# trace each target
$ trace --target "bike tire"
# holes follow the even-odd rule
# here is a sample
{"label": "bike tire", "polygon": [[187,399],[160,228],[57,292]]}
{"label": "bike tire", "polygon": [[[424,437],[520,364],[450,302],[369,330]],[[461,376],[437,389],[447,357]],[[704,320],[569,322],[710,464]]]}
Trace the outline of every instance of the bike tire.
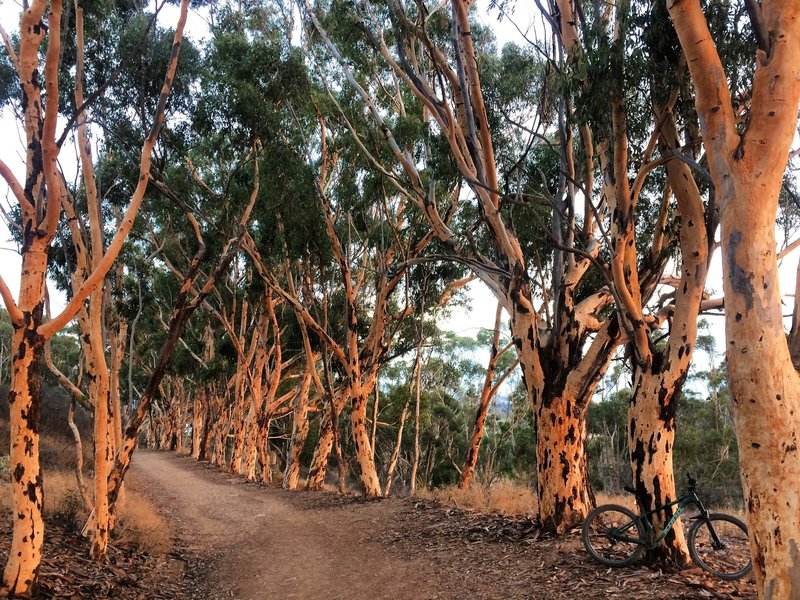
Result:
{"label": "bike tire", "polygon": [[583,523],[582,532],[582,541],[588,553],[597,561],[604,565],[612,567],[622,567],[630,565],[637,561],[645,550],[641,542],[637,543],[630,540],[644,540],[644,527],[638,515],[624,506],[609,504],[600,506],[591,511]]}
{"label": "bike tire", "polygon": [[[691,526],[687,535],[687,543],[691,557],[695,564],[705,571],[721,579],[728,580],[734,580],[742,578],[752,570],[752,563],[748,540],[747,527],[742,521],[730,515],[719,513],[711,513],[706,520],[700,516]],[[707,524],[711,523],[723,547],[717,548]]]}

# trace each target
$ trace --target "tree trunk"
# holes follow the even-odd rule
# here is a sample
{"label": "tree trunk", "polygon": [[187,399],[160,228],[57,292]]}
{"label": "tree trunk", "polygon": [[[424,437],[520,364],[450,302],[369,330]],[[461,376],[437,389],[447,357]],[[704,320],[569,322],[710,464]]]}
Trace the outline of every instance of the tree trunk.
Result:
{"label": "tree trunk", "polygon": [[339,493],[342,494],[346,492],[346,478],[348,467],[345,462],[341,446],[341,436],[339,426],[338,418],[332,421],[333,443],[337,464],[337,488]]}
{"label": "tree trunk", "polygon": [[203,427],[202,428],[202,434],[199,440],[199,450],[197,460],[202,461],[209,461],[209,456],[208,447],[212,427],[211,425],[211,399],[209,395],[205,395],[205,405],[202,418]]}
{"label": "tree trunk", "polygon": [[[634,486],[637,491],[637,499],[642,509],[648,512],[677,499],[676,486],[672,460],[675,435],[675,413],[682,382],[674,383],[661,372],[637,370],[634,376],[633,394],[628,408],[629,438],[628,443]],[[651,553],[651,559],[660,562],[687,565],[690,560],[682,525],[678,520],[667,535]],[[656,536],[661,534],[665,525],[675,513],[674,506],[653,514],[650,519]]]}
{"label": "tree trunk", "polygon": [[237,474],[242,474],[242,459],[244,448],[245,438],[249,425],[247,417],[244,413],[243,400],[237,398],[237,406],[233,420],[234,434],[234,438],[229,468],[232,473]]}
{"label": "tree trunk", "polygon": [[[269,435],[272,417],[272,413],[266,412],[258,421],[256,435],[256,443],[258,463],[260,468],[260,478],[262,483],[267,484],[272,484],[272,470],[271,449],[269,439]],[[254,472],[252,481],[256,481]]]}
{"label": "tree trunk", "polygon": [[87,362],[87,372],[90,376],[90,395],[94,402],[94,439],[95,449],[94,458],[95,500],[94,517],[91,529],[91,538],[90,557],[98,560],[105,555],[111,527],[111,515],[109,507],[108,480],[114,462],[113,445],[113,412],[111,408],[111,400],[108,369],[103,348],[102,318],[103,306],[103,289],[101,287],[90,296],[90,323],[91,329],[90,344],[92,351],[92,356]]}
{"label": "tree trunk", "polygon": [[394,472],[396,468],[401,450],[404,427],[409,413],[410,397],[406,400],[402,411],[396,439],[392,454],[387,469],[384,491],[384,496],[389,496],[392,488]]}
{"label": "tree trunk", "polygon": [[[681,254],[680,267],[680,283],[676,289],[668,344],[652,355],[652,364],[642,369],[634,360],[634,383],[628,413],[629,448],[633,478],[640,507],[647,512],[678,498],[672,459],[675,434],[675,416],[683,386],[692,358],[697,335],[697,324],[708,268],[708,242],[702,198],[689,167],[683,161],[673,160],[667,164],[668,183],[675,197],[681,217],[679,238]],[[689,564],[690,558],[681,522],[677,521],[666,536],[650,554],[652,560],[684,566]],[[668,115],[662,119],[661,133],[663,153],[680,145],[674,118]],[[650,515],[649,521],[656,536],[660,536],[666,524],[674,514],[674,506]]]}
{"label": "tree trunk", "polygon": [[586,424],[584,402],[580,402],[569,390],[560,395],[545,399],[538,408],[536,416],[537,488],[540,520],[544,530],[560,533],[581,524],[594,504],[594,497],[589,484],[586,447]]}
{"label": "tree trunk", "polygon": [[800,598],[800,449],[800,379],[794,368],[784,332],[775,248],[775,202],[768,202],[766,196],[776,197],[780,184],[780,177],[753,174],[751,179],[741,176],[736,179],[737,194],[728,204],[721,217],[728,367],[730,385],[734,402],[734,415],[754,566],[761,598]]}
{"label": "tree trunk", "polygon": [[83,475],[83,447],[80,432],[74,421],[74,416],[77,402],[75,396],[71,400],[67,421],[74,439],[76,459],[75,472],[77,485],[83,501],[85,510],[90,513],[94,510],[93,502]]}
{"label": "tree trunk", "polygon": [[227,439],[230,426],[229,423],[229,418],[224,408],[223,408],[215,425],[212,439],[213,443],[213,448],[210,461],[213,465],[223,469],[227,466],[226,455]]}
{"label": "tree trunk", "polygon": [[[323,403],[320,421],[318,439],[309,472],[306,489],[311,490],[319,490],[323,487],[328,466],[329,457],[334,445],[334,436],[332,412],[337,418],[349,396],[349,390],[345,390],[334,400],[328,397],[328,401]],[[331,402],[335,403],[331,410]]]}
{"label": "tree trunk", "polygon": [[42,514],[43,493],[41,468],[39,462],[39,435],[41,391],[41,364],[44,348],[44,339],[35,331],[43,316],[46,255],[45,250],[23,252],[22,274],[19,307],[24,317],[24,326],[15,325],[12,340],[12,381],[8,397],[10,426],[10,463],[14,501],[12,538],[8,560],[3,577],[3,589],[22,596],[32,595],[38,587],[38,578],[44,529]]}
{"label": "tree trunk", "polygon": [[761,37],[768,46],[757,51],[751,105],[746,128],[739,132],[724,69],[698,0],[672,0],[667,3],[694,82],[696,104],[712,177],[719,200],[729,384],[734,403],[734,416],[755,576],[761,599],[800,598],[800,463],[798,445],[800,438],[800,379],[792,364],[783,324],[775,241],[775,220],[788,152],[794,138],[800,94],[800,3],[772,1],[754,7],[761,19]]}
{"label": "tree trunk", "polygon": [[379,398],[380,396],[378,380],[376,376],[376,381],[374,393],[373,408],[372,412],[371,429],[370,443],[372,450],[372,455],[373,461],[375,460],[376,446],[377,430],[379,414]]}
{"label": "tree trunk", "polygon": [[376,498],[381,496],[382,492],[373,457],[369,434],[366,425],[367,420],[366,415],[368,401],[375,384],[374,376],[364,383],[351,382],[353,392],[352,397],[351,419],[352,433],[356,456],[359,467],[359,473],[365,496],[369,498]]}
{"label": "tree trunk", "polygon": [[[523,381],[535,417],[537,470],[538,514],[541,525],[545,531],[560,533],[581,524],[595,503],[588,477],[585,446],[586,426],[583,411],[576,410],[576,402],[580,399],[564,394],[557,394],[552,397],[545,397],[544,377],[539,359],[539,346],[536,321],[530,317],[535,316],[525,305],[513,306],[511,317],[512,331],[522,370]],[[548,372],[550,378],[559,374]]]}
{"label": "tree trunk", "polygon": [[264,478],[263,468],[265,464],[260,459],[263,452],[262,444],[268,436],[264,434],[264,422],[267,421],[265,414],[258,418],[251,412],[246,421],[246,436],[244,448],[244,457],[242,471],[245,476],[247,481],[252,482],[256,481],[257,464],[261,462],[262,472],[262,482],[271,483],[271,477]]}
{"label": "tree trunk", "polygon": [[173,400],[176,404],[174,415],[175,422],[174,427],[174,433],[175,439],[174,450],[178,453],[182,453],[184,448],[184,439],[185,409],[184,410],[185,398],[184,389],[180,380],[175,383],[175,392]]}
{"label": "tree trunk", "polygon": [[493,384],[499,356],[499,344],[502,313],[502,304],[498,303],[496,314],[494,332],[490,352],[490,356],[478,404],[478,408],[467,454],[458,485],[463,489],[469,487],[478,459],[478,454],[490,405],[493,398]]}
{"label": "tree trunk", "polygon": [[204,427],[204,417],[205,409],[204,404],[205,394],[205,390],[199,390],[194,394],[193,403],[192,428],[192,457],[196,460],[200,460],[201,452],[201,439],[205,436]]}
{"label": "tree trunk", "polygon": [[315,367],[315,356],[307,356],[302,384],[295,398],[293,409],[293,427],[289,453],[289,459],[283,479],[283,489],[294,490],[298,487],[300,469],[300,459],[306,440],[309,428],[308,414],[309,410],[309,394],[312,377],[312,371]]}
{"label": "tree trunk", "polygon": [[111,352],[110,382],[110,407],[112,412],[111,416],[113,428],[113,450],[112,454],[116,454],[116,449],[120,447],[122,442],[122,413],[120,387],[120,375],[125,349],[128,328],[127,323],[118,316],[117,331],[112,327],[109,331],[109,344]]}
{"label": "tree trunk", "polygon": [[415,366],[414,386],[415,390],[415,411],[414,434],[414,444],[412,464],[410,479],[410,496],[415,496],[416,492],[419,462],[420,462],[420,425],[421,391],[421,339],[418,345]]}

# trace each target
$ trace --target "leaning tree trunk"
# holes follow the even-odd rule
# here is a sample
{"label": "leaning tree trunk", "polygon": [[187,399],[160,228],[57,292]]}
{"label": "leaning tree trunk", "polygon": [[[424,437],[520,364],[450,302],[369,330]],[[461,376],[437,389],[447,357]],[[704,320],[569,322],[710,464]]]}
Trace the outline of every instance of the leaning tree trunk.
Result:
{"label": "leaning tree trunk", "polygon": [[300,467],[300,459],[306,440],[309,428],[308,414],[309,410],[309,393],[316,360],[313,354],[307,355],[303,379],[294,400],[293,413],[293,427],[289,455],[289,459],[283,479],[283,488],[291,490],[295,490],[298,486]]}
{"label": "leaning tree trunk", "polygon": [[479,451],[485,428],[485,424],[493,396],[494,378],[500,353],[499,343],[502,313],[502,304],[498,303],[496,314],[494,330],[489,360],[478,404],[478,408],[469,445],[459,481],[459,487],[463,489],[469,487],[477,464]]}
{"label": "leaning tree trunk", "polygon": [[[322,404],[318,438],[311,464],[305,489],[312,490],[319,490],[323,486],[328,467],[329,458],[334,445],[333,412],[337,419],[350,394],[349,389],[342,391],[334,400],[328,395],[327,401]],[[333,401],[333,410],[330,406]]]}
{"label": "leaning tree trunk", "polygon": [[[271,458],[272,454],[269,439],[269,434],[273,415],[268,411],[266,411],[259,419],[257,423],[256,439],[257,455],[258,463],[260,471],[260,479],[263,484],[272,484],[272,462]],[[255,473],[253,480],[255,480]]]}
{"label": "leaning tree trunk", "polygon": [[309,429],[308,407],[306,403],[302,406],[296,406],[293,418],[293,426],[292,437],[290,446],[289,461],[283,482],[283,488],[290,490],[294,490],[298,488],[300,469],[300,459]]}
{"label": "leaning tree trunk", "polygon": [[394,472],[397,466],[402,446],[403,433],[409,411],[410,399],[410,395],[405,403],[401,413],[394,447],[387,467],[385,485],[383,495],[389,497],[391,490],[393,484]]}
{"label": "leaning tree trunk", "polygon": [[[12,380],[8,396],[10,428],[10,469],[12,474],[14,505],[12,537],[8,560],[3,577],[3,588],[13,594],[30,595],[38,586],[38,577],[44,528],[42,517],[43,492],[41,468],[39,462],[39,434],[41,391],[41,364],[44,348],[44,339],[35,331],[43,316],[46,263],[46,252],[42,249],[23,251],[22,274],[19,308],[24,318],[24,327],[15,325],[12,337]],[[35,231],[29,234],[35,238]],[[32,242],[26,241],[26,248]]]}

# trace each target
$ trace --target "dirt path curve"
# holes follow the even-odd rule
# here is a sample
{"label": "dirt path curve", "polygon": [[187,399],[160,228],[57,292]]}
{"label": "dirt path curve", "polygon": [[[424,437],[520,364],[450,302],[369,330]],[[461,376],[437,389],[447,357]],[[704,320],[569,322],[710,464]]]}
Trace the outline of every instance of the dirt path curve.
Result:
{"label": "dirt path curve", "polygon": [[211,595],[203,592],[203,598],[234,598],[244,600],[266,598],[371,598],[378,596],[400,599],[441,596],[434,590],[436,577],[421,561],[389,556],[364,535],[386,516],[387,502],[360,503],[362,509],[356,512],[339,510],[321,511],[292,506],[283,491],[250,484],[174,453],[136,452],[132,468],[131,484],[150,498],[159,510],[168,516],[190,555],[208,557],[212,549],[208,579]]}

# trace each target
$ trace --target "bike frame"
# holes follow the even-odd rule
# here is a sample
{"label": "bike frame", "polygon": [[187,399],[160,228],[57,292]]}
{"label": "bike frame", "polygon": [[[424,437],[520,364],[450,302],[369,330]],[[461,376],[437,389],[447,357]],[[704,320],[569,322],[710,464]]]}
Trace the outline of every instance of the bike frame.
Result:
{"label": "bike frame", "polygon": [[[653,540],[651,536],[647,536],[648,539],[642,539],[616,534],[617,531],[621,534],[628,530],[634,524],[632,522],[620,528],[615,530],[615,536],[619,540],[638,544],[649,548],[653,548],[668,535],[678,518],[685,512],[687,508],[694,505],[698,507],[700,513],[696,518],[707,519],[708,511],[704,506],[702,502],[694,491],[690,492],[674,501],[658,507],[651,511],[644,511],[640,512],[639,517],[645,529],[649,534],[652,530],[648,517],[656,513],[676,505],[678,507],[673,515],[664,527],[662,533]],[[719,542],[715,531],[711,528],[712,537],[717,544]]]}

